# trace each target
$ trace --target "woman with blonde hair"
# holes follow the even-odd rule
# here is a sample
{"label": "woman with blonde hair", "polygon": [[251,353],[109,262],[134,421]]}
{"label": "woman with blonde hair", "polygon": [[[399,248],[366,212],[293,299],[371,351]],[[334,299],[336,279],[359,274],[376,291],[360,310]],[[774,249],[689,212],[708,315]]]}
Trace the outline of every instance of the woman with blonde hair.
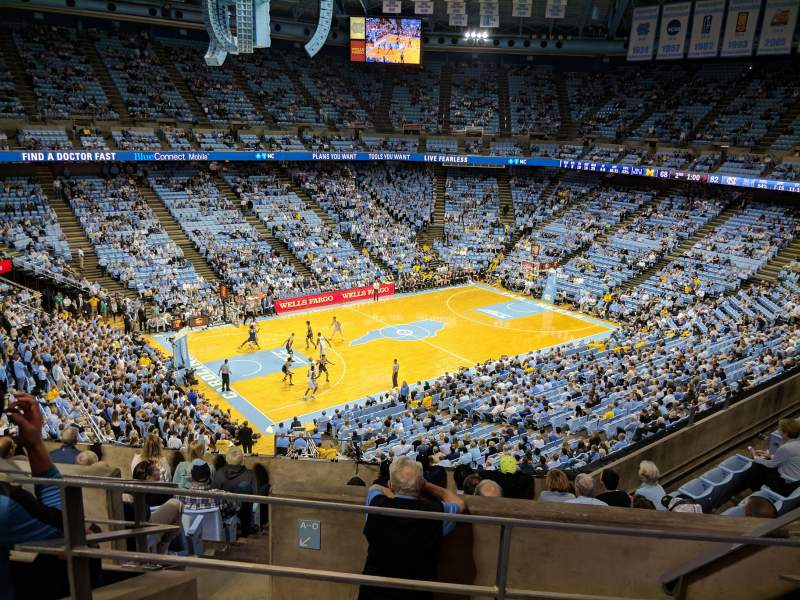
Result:
{"label": "woman with blonde hair", "polygon": [[[185,456],[185,460],[179,463],[175,470],[173,482],[183,489],[190,489],[192,482],[191,473],[193,465],[193,461],[197,459],[203,460],[206,450],[205,442],[199,440],[189,443]],[[211,479],[213,479],[215,473],[215,469],[214,465],[205,461],[209,466],[211,474]]]}
{"label": "woman with blonde hair", "polygon": [[172,471],[170,466],[163,451],[163,445],[160,436],[156,433],[150,433],[145,439],[140,453],[135,454],[131,463],[131,471],[133,472],[137,465],[144,460],[150,461],[159,466],[160,474],[160,481],[169,482],[172,480]]}
{"label": "woman with blonde hair", "polygon": [[652,461],[644,460],[640,462],[638,473],[641,483],[640,487],[634,492],[634,496],[639,495],[651,501],[657,510],[662,511],[666,511],[667,507],[663,505],[662,500],[666,493],[662,486],[658,483],[660,476],[660,472],[657,466]]}

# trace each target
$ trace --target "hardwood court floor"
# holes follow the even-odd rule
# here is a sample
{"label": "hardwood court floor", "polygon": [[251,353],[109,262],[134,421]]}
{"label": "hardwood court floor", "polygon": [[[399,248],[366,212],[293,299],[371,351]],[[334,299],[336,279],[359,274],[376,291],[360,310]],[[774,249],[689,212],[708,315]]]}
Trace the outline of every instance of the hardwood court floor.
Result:
{"label": "hardwood court floor", "polygon": [[[231,326],[189,333],[189,354],[216,374],[223,359],[229,358],[232,370],[232,387],[238,398],[228,398],[221,405],[229,405],[263,431],[271,424],[291,420],[294,415],[307,422],[321,411],[388,390],[391,385],[392,360],[398,358],[400,366],[400,383],[421,381],[498,356],[516,354],[608,334],[615,325],[563,310],[536,300],[525,299],[501,290],[479,285],[466,285],[360,303],[258,321],[260,349],[237,348],[247,338],[247,328]],[[305,350],[306,321],[310,320],[315,331],[331,338],[330,324],[334,315],[341,321],[345,340],[334,339],[327,354],[331,362],[329,383],[322,376],[315,400],[304,400],[309,358],[318,359],[320,355],[312,348]],[[293,331],[296,337],[294,387],[282,382],[283,343]]]}

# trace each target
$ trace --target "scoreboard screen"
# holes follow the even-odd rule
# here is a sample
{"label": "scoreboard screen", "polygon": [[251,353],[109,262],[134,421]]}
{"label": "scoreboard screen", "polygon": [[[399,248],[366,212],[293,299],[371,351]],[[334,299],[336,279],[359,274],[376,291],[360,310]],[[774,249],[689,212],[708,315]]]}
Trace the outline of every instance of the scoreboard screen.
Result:
{"label": "scoreboard screen", "polygon": [[419,65],[421,58],[421,20],[412,18],[364,17],[350,17],[350,54],[352,62],[371,62]]}

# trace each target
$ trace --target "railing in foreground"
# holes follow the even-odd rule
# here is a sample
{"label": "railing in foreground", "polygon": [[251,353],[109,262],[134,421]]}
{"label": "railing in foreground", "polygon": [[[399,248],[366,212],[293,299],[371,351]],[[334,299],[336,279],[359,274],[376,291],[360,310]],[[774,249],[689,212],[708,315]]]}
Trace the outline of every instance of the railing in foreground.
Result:
{"label": "railing in foreground", "polygon": [[[462,515],[365,506],[356,504],[240,494],[217,491],[190,490],[88,477],[69,477],[61,479],[39,478],[20,474],[16,471],[4,471],[10,483],[48,485],[61,488],[64,540],[19,544],[16,550],[60,556],[67,561],[71,598],[78,600],[92,599],[89,559],[103,558],[121,561],[151,562],[195,568],[212,569],[340,583],[473,596],[487,596],[498,600],[513,599],[606,600],[619,597],[561,593],[538,590],[508,588],[507,584],[511,536],[515,528],[532,529],[655,539],[665,539],[732,544],[731,549],[745,546],[766,547],[800,548],[800,538],[769,538],[764,536],[800,519],[800,507],[757,529],[755,535],[740,535],[654,529],[639,529],[583,523],[570,523],[466,514]],[[144,520],[146,493],[246,502],[277,506],[393,516],[493,526],[500,528],[495,581],[492,586],[412,580],[333,571],[202,558],[165,555],[144,552],[147,534],[165,531],[165,526],[149,524]],[[86,534],[82,488],[111,490],[134,496],[135,518],[132,528],[108,533]],[[129,537],[136,538],[137,551],[122,551],[93,548],[88,545]],[[125,522],[109,522],[118,525]]]}

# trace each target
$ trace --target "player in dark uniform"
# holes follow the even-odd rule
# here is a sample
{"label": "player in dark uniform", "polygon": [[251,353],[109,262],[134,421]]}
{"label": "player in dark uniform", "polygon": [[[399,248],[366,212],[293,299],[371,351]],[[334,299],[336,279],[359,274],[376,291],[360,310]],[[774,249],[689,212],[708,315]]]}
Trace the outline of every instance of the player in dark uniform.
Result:
{"label": "player in dark uniform", "polygon": [[291,368],[292,359],[290,355],[286,360],[282,366],[281,370],[283,374],[282,382],[285,382],[288,378],[290,386],[293,386],[293,372]]}
{"label": "player in dark uniform", "polygon": [[260,345],[257,338],[257,329],[254,323],[249,326],[248,338],[239,346],[240,350],[245,344],[249,344],[252,347],[254,344],[260,351]]}
{"label": "player in dark uniform", "polygon": [[336,365],[333,362],[328,360],[326,355],[322,354],[318,363],[318,366],[320,377],[323,372],[326,378],[326,382],[329,382],[329,373],[327,368],[327,364]]}
{"label": "player in dark uniform", "polygon": [[293,332],[288,339],[285,341],[285,345],[284,343],[286,353],[291,357],[293,356],[293,347],[295,336]]}
{"label": "player in dark uniform", "polygon": [[310,321],[306,321],[307,328],[306,339],[305,337],[306,345],[306,349],[307,351],[312,344],[316,349],[317,345],[314,339],[314,335],[312,325],[311,327]]}

